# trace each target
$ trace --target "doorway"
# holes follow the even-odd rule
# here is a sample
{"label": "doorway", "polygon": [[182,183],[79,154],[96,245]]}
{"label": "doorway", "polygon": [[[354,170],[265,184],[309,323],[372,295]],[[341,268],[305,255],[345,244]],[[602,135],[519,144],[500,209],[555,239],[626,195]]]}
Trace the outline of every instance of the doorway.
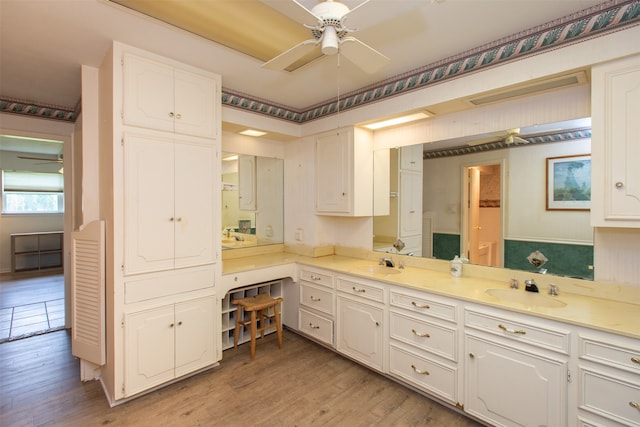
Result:
{"label": "doorway", "polygon": [[461,253],[466,256],[471,264],[501,267],[503,263],[503,233],[502,235],[504,190],[503,163],[499,161],[467,165],[463,167],[463,199],[461,205],[463,206],[462,225]]}

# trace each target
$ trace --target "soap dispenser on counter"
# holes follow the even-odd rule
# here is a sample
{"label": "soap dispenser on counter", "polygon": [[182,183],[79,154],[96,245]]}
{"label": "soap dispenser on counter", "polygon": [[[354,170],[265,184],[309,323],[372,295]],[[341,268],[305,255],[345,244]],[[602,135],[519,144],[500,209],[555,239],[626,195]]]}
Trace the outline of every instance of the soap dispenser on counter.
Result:
{"label": "soap dispenser on counter", "polygon": [[451,275],[454,277],[461,277],[462,275],[463,262],[457,254],[451,262],[450,267]]}

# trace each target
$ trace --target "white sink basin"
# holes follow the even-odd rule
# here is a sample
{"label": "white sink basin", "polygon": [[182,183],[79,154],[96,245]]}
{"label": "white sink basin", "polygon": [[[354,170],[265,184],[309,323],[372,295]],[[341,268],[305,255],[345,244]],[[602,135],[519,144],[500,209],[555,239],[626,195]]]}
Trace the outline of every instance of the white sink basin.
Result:
{"label": "white sink basin", "polygon": [[401,271],[395,268],[388,267],[379,265],[369,265],[367,266],[362,266],[357,268],[356,271],[364,273],[368,273],[373,274],[380,275],[399,274]]}
{"label": "white sink basin", "polygon": [[486,293],[501,300],[523,305],[529,307],[535,307],[558,308],[564,307],[567,305],[562,301],[557,299],[557,297],[548,296],[540,293],[529,292],[522,290],[508,289],[501,288],[497,289],[488,289]]}

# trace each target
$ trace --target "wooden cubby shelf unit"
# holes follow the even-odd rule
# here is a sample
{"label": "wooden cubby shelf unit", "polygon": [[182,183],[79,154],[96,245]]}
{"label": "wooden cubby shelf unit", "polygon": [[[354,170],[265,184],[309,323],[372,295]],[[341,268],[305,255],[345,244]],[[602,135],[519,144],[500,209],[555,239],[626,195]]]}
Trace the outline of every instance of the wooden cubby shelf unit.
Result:
{"label": "wooden cubby shelf unit", "polygon": [[[234,300],[253,296],[262,293],[267,293],[273,297],[279,297],[283,296],[283,284],[282,280],[276,280],[231,290],[230,292],[226,294],[222,301],[222,349],[225,350],[234,347],[234,339],[235,325],[237,313],[237,307],[230,302]],[[250,340],[250,331],[242,328],[239,335],[238,345]],[[269,309],[267,313],[269,317],[269,322],[274,322],[273,309]],[[276,331],[272,329],[264,332],[268,334]],[[244,313],[248,320],[250,313]],[[282,311],[283,302],[280,306],[280,311]]]}
{"label": "wooden cubby shelf unit", "polygon": [[61,269],[63,265],[63,231],[45,232],[21,233],[11,234],[11,264],[12,272],[31,271],[49,269]]}

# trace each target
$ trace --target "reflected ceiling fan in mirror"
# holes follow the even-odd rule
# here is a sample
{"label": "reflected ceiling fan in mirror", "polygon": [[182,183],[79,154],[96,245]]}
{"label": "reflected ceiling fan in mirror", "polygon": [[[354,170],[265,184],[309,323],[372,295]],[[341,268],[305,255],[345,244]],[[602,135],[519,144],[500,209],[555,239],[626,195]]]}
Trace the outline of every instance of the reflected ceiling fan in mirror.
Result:
{"label": "reflected ceiling fan in mirror", "polygon": [[508,130],[505,140],[504,138],[504,143],[508,145],[515,144],[527,144],[530,142],[529,141],[525,139],[520,137],[520,128],[516,128]]}
{"label": "reflected ceiling fan in mirror", "polygon": [[306,40],[296,45],[262,65],[263,68],[274,70],[284,70],[319,47],[324,55],[333,55],[339,53],[367,73],[373,74],[386,65],[391,60],[383,54],[349,34],[358,30],[346,26],[347,20],[357,14],[370,0],[365,0],[352,9],[342,3],[332,0],[320,2],[310,10],[296,0],[291,0],[304,10],[316,24],[302,24],[311,30],[312,39]]}

